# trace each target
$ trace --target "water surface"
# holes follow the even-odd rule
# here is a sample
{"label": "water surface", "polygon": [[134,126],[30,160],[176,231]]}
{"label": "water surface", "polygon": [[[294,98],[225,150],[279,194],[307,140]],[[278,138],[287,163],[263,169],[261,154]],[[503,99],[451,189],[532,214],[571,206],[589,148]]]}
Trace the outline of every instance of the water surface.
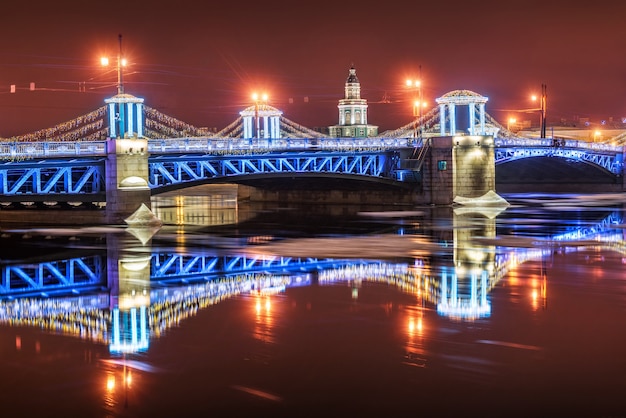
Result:
{"label": "water surface", "polygon": [[237,202],[226,188],[193,196],[165,196],[153,202],[153,209],[167,224],[158,230],[132,229],[117,224],[65,229],[43,224],[17,228],[2,225],[2,293],[0,297],[0,397],[4,416],[316,416],[625,416],[626,364],[626,291],[623,195],[508,195],[508,209],[416,207],[390,210],[384,207],[257,207]]}

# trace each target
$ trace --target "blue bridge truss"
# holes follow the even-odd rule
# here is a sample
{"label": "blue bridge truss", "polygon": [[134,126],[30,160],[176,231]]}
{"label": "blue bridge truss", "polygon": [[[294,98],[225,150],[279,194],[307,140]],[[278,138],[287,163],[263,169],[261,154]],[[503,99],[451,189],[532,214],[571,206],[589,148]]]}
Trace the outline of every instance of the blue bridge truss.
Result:
{"label": "blue bridge truss", "polygon": [[499,164],[521,159],[539,157],[556,157],[585,162],[599,167],[615,175],[619,175],[623,173],[624,165],[624,158],[623,151],[619,148],[604,144],[587,143],[583,141],[547,140],[529,140],[523,141],[523,146],[521,146],[520,141],[502,140],[496,141],[495,160],[496,165]]}
{"label": "blue bridge truss", "polygon": [[396,171],[399,167],[400,158],[397,152],[386,151],[378,152],[358,152],[352,153],[330,152],[309,152],[229,156],[167,155],[151,157],[149,164],[149,185],[153,189],[193,182],[203,182],[207,180],[244,177],[250,178],[254,176],[263,177],[286,174],[306,174],[318,175],[323,173],[360,176],[372,178],[384,178],[394,180]]}
{"label": "blue bridge truss", "polygon": [[92,256],[36,263],[19,264],[2,266],[1,271],[0,293],[1,297],[20,297],[32,295],[47,296],[57,293],[76,293],[106,288],[106,281],[104,275],[105,260],[103,256]]}
{"label": "blue bridge truss", "polygon": [[[203,183],[295,175],[302,176],[317,176],[350,177],[366,180],[389,182],[399,185],[421,181],[419,173],[402,169],[402,152],[407,159],[416,150],[422,145],[409,146],[404,140],[379,138],[373,139],[285,139],[252,142],[236,138],[196,140],[179,138],[173,139],[150,140],[148,144],[149,160],[149,185],[154,191],[186,187]],[[104,202],[106,198],[105,166],[107,157],[104,141],[84,141],[75,143],[50,143],[42,142],[1,144],[0,152],[0,200],[5,202],[18,201],[77,201]],[[526,139],[496,139],[495,144],[495,163],[500,164],[524,158],[539,157],[556,157],[586,162],[616,176],[623,174],[624,164],[623,147],[574,141],[565,141]]]}
{"label": "blue bridge truss", "polygon": [[89,196],[95,201],[105,200],[105,158],[58,159],[54,159],[30,160],[18,162],[6,162],[0,163],[0,193],[4,200],[12,200],[23,201],[35,196],[54,196],[51,200],[75,200],[76,195]]}

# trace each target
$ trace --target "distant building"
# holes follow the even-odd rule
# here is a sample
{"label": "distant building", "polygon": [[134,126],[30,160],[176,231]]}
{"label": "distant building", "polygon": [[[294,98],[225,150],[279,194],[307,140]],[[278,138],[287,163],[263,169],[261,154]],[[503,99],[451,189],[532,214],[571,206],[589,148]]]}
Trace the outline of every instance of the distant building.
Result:
{"label": "distant building", "polygon": [[329,135],[332,137],[370,137],[378,135],[378,126],[370,125],[367,122],[367,100],[360,98],[360,83],[357,77],[355,68],[351,66],[345,85],[345,98],[340,100],[338,105],[339,115],[339,123],[329,127]]}

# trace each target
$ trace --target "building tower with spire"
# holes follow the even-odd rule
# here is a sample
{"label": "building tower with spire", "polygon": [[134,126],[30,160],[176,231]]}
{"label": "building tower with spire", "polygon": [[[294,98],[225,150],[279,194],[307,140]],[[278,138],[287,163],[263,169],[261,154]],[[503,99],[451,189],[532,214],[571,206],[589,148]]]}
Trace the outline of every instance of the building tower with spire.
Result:
{"label": "building tower with spire", "polygon": [[329,127],[329,133],[331,137],[369,137],[378,135],[378,126],[369,125],[367,119],[367,100],[360,97],[360,83],[357,77],[355,69],[353,65],[349,70],[349,74],[345,84],[345,98],[340,100],[338,105],[339,115],[339,124]]}

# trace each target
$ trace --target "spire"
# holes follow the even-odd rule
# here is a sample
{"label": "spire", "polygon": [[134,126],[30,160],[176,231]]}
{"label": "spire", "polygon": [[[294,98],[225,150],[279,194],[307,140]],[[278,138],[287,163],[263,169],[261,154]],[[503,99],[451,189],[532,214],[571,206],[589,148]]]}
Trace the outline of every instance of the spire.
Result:
{"label": "spire", "polygon": [[356,70],[354,67],[354,65],[352,65],[349,71],[349,75],[346,81],[346,83],[359,83],[359,81],[356,75]]}

